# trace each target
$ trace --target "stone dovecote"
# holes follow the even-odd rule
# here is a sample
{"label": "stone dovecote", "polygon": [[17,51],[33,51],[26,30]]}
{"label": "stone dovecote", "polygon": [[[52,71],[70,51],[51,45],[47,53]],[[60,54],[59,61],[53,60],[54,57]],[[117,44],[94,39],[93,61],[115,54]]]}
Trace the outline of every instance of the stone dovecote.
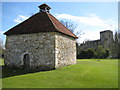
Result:
{"label": "stone dovecote", "polygon": [[12,28],[3,34],[7,35],[6,36],[5,53],[4,59],[5,57],[5,65],[9,66],[10,67],[14,67],[24,69],[32,69],[49,70],[62,67],[64,66],[71,65],[76,63],[76,42],[77,36],[74,34],[63,25],[53,16],[49,13],[49,9],[51,9],[48,5],[44,4],[43,3],[40,7],[40,12],[32,16],[23,22]]}

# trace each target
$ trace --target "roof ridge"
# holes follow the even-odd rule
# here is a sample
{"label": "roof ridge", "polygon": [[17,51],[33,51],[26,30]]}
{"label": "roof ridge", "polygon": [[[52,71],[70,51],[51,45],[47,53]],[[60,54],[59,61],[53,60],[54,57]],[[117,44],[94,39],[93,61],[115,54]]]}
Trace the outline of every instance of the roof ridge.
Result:
{"label": "roof ridge", "polygon": [[55,28],[56,30],[57,28],[49,16],[50,13],[46,12],[47,15],[50,20]]}

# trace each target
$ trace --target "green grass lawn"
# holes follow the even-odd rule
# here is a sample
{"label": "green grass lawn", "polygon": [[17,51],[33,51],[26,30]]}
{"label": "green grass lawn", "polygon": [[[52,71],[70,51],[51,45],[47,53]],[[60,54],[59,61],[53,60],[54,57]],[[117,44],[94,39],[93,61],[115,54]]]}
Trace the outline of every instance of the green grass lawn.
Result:
{"label": "green grass lawn", "polygon": [[[44,71],[40,72],[30,73],[19,75],[12,76],[12,74],[10,77],[6,77],[2,78],[3,88],[118,88],[118,60],[116,59],[110,59],[108,60],[102,59],[99,61],[96,60],[98,59],[80,59],[82,60],[77,60],[77,64],[75,65],[67,66],[59,69],[48,71]],[[13,73],[15,72],[9,71],[5,73],[7,74],[8,73]],[[2,62],[1,64],[3,64]]]}

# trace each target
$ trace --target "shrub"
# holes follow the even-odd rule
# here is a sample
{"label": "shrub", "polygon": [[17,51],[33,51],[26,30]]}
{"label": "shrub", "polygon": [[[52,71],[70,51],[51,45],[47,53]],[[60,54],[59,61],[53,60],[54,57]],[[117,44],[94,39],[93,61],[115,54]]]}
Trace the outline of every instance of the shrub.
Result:
{"label": "shrub", "polygon": [[95,50],[96,49],[92,49],[82,50],[77,54],[77,58],[80,59],[84,59],[97,58],[101,59],[106,58],[109,56],[109,50],[106,49],[101,46],[97,46],[99,47]]}
{"label": "shrub", "polygon": [[106,49],[102,46],[98,46],[96,51],[94,52],[96,52],[95,57],[96,58],[101,58],[99,59],[107,58],[109,55],[109,50]]}
{"label": "shrub", "polygon": [[88,50],[83,50],[78,54],[78,58],[83,59],[89,59],[95,56],[95,52],[94,49],[86,49]]}

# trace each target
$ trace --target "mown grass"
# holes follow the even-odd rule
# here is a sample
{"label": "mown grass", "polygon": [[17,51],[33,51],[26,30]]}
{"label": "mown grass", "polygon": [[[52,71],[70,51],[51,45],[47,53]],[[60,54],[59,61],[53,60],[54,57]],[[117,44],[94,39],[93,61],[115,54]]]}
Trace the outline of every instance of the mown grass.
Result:
{"label": "mown grass", "polygon": [[97,61],[98,59],[80,59],[82,60],[77,60],[77,64],[75,65],[68,66],[54,70],[48,71],[44,71],[40,72],[30,73],[19,75],[12,76],[8,77],[2,78],[3,88],[118,88],[118,60],[116,59],[111,59],[107,60],[103,59],[99,59],[101,61]]}

